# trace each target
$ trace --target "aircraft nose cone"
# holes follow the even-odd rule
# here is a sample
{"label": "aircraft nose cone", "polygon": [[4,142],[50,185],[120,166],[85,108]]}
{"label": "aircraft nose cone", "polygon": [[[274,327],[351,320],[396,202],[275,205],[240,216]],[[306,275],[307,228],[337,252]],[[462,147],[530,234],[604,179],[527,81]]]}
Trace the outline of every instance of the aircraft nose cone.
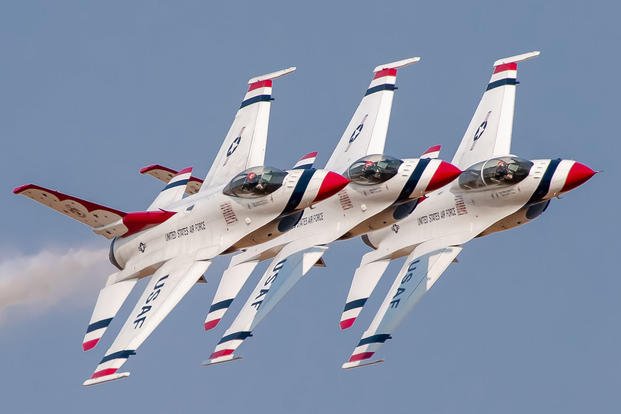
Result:
{"label": "aircraft nose cone", "polygon": [[442,160],[436,171],[429,182],[427,186],[426,191],[432,191],[436,189],[440,188],[444,186],[452,181],[460,175],[462,171],[458,168],[452,164]]}
{"label": "aircraft nose cone", "polygon": [[348,184],[349,184],[350,180],[343,176],[337,173],[329,171],[324,178],[321,184],[317,194],[313,202],[314,203],[318,202],[330,197],[338,192],[342,189]]}
{"label": "aircraft nose cone", "polygon": [[566,180],[561,192],[565,192],[574,189],[588,180],[597,173],[587,166],[579,162],[574,162],[573,166],[569,169]]}

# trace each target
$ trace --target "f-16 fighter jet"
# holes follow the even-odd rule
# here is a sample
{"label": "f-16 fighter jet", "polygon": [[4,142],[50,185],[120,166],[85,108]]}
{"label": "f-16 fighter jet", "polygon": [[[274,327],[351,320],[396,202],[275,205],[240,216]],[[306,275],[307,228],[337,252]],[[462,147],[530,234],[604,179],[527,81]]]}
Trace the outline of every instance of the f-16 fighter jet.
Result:
{"label": "f-16 fighter jet", "polygon": [[355,273],[340,322],[343,329],[351,327],[390,261],[396,258],[407,255],[405,262],[376,315],[343,368],[349,368],[375,363],[369,361],[384,342],[392,338],[392,333],[411,309],[434,284],[462,250],[465,243],[477,237],[513,228],[529,222],[543,213],[552,199],[577,187],[592,177],[596,172],[583,164],[572,160],[556,159],[527,160],[511,154],[511,141],[518,62],[537,56],[540,52],[532,52],[498,60],[494,64],[491,78],[452,162],[465,171],[452,183],[428,195],[426,199],[415,208],[412,214],[400,222],[398,229],[385,229],[368,234],[364,240],[376,250],[366,254]]}
{"label": "f-16 fighter jet", "polygon": [[191,167],[175,173],[146,211],[127,213],[32,184],[16,188],[14,192],[33,199],[89,226],[97,233],[112,240],[109,258],[119,271],[110,275],[104,288],[100,292],[83,343],[83,350],[93,349],[139,279],[150,276],[144,292],[121,330],[92,375],[83,385],[89,385],[126,377],[129,373],[118,373],[119,369],[208,269],[212,259],[223,252],[236,250],[240,241],[251,234],[260,239],[263,232],[270,231],[269,222],[278,222],[338,192],[350,181],[340,175],[323,170],[301,169],[286,171],[263,166],[271,101],[272,79],[291,73],[295,67],[250,79],[248,89],[230,129],[209,172],[197,193],[182,199],[189,182],[195,188],[196,179],[191,179]]}
{"label": "f-16 fighter jet", "polygon": [[343,173],[352,182],[332,198],[306,209],[288,223],[280,222],[271,234],[275,236],[295,225],[294,229],[279,237],[248,249],[232,258],[230,266],[223,275],[205,323],[206,330],[215,327],[259,261],[273,259],[239,314],[217,345],[206,364],[219,363],[235,359],[234,352],[251,333],[257,325],[313,265],[323,265],[321,259],[331,242],[352,237],[390,225],[411,212],[421,196],[448,183],[457,177],[461,171],[449,163],[433,159],[398,159],[382,154],[386,137],[398,69],[416,62],[420,58],[412,58],[377,66],[372,81],[326,166],[330,170]]}

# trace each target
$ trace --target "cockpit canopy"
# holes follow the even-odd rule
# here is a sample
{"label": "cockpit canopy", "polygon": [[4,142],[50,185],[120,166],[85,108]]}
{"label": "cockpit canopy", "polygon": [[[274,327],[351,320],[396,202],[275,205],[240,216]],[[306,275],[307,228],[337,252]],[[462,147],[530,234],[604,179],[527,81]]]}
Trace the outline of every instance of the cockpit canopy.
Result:
{"label": "cockpit canopy", "polygon": [[402,160],[392,157],[380,154],[366,156],[354,162],[349,168],[346,175],[352,182],[363,185],[375,185],[384,182],[388,180],[397,174],[399,167],[403,162]]}
{"label": "cockpit canopy", "polygon": [[259,166],[250,168],[235,176],[224,189],[223,194],[231,196],[245,198],[257,198],[265,196],[272,193],[282,186],[284,179],[288,173],[273,167]]}
{"label": "cockpit canopy", "polygon": [[533,163],[531,161],[511,156],[504,156],[490,159],[473,165],[463,172],[459,177],[458,182],[461,188],[468,189],[476,189],[488,186],[505,186],[517,184],[528,176]]}

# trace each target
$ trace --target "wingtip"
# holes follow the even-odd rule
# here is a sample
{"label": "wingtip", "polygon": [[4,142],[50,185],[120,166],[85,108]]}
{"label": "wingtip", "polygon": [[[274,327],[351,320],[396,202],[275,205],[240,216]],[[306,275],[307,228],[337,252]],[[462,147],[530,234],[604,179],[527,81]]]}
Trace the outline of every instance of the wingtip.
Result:
{"label": "wingtip", "polygon": [[16,187],[12,190],[13,194],[19,194],[24,191],[33,186],[33,184],[26,184],[24,185],[23,185]]}

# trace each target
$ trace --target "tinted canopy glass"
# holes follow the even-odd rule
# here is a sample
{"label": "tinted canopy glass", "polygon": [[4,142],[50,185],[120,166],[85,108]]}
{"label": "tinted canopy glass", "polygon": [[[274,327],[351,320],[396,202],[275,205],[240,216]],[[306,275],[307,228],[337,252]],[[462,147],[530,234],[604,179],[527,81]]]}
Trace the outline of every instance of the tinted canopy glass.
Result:
{"label": "tinted canopy glass", "polygon": [[354,162],[349,168],[347,172],[347,176],[352,182],[363,185],[373,185],[385,182],[397,174],[399,167],[403,162],[402,160],[392,157],[380,154],[365,156]]}
{"label": "tinted canopy glass", "polygon": [[235,176],[224,189],[223,193],[227,195],[244,198],[258,198],[272,193],[282,186],[285,177],[287,173],[281,170],[271,167],[260,166],[250,168]]}
{"label": "tinted canopy glass", "polygon": [[458,180],[460,186],[465,189],[475,189],[493,185],[496,186],[504,186],[516,184],[527,177],[533,164],[531,161],[515,157],[506,156],[494,158],[473,165],[463,172],[460,176]]}

